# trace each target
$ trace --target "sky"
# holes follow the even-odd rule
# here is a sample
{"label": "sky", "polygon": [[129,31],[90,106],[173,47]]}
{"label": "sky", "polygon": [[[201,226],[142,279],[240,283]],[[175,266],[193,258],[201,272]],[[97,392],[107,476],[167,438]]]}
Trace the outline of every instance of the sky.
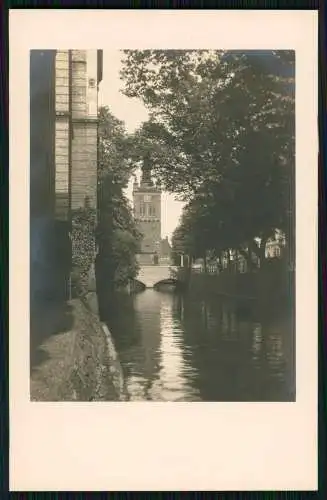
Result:
{"label": "sky", "polygon": [[[99,106],[108,106],[113,115],[125,122],[126,130],[130,133],[137,129],[143,121],[147,121],[148,113],[141,100],[129,98],[121,94],[120,90],[123,86],[123,82],[119,79],[119,73],[122,65],[121,61],[122,55],[118,50],[113,51],[103,50],[103,79],[99,86]],[[172,233],[177,225],[180,217],[183,205],[180,201],[175,200],[173,196],[164,192],[162,194],[162,203],[161,210],[162,214],[161,223],[161,234],[163,238],[167,236],[171,238]],[[132,200],[132,178],[126,193],[129,199]]]}

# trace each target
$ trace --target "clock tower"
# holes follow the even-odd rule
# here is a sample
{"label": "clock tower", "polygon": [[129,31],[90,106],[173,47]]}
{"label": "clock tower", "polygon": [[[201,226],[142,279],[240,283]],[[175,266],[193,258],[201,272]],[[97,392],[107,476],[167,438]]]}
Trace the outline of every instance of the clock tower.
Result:
{"label": "clock tower", "polygon": [[134,181],[133,192],[134,214],[139,230],[143,236],[141,243],[141,252],[138,257],[140,265],[149,265],[158,263],[161,241],[161,190],[153,182],[151,176],[151,169],[149,159],[147,156],[143,162],[141,180],[140,184]]}

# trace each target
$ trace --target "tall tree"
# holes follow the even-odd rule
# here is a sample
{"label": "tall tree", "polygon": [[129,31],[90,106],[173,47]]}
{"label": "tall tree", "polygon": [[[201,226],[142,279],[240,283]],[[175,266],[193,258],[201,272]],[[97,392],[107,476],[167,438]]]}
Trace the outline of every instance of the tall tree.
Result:
{"label": "tall tree", "polygon": [[98,150],[99,154],[98,181],[98,205],[99,219],[97,233],[97,238],[99,250],[97,262],[99,290],[100,294],[113,292],[115,288],[125,285],[129,279],[135,277],[137,270],[136,256],[140,235],[137,230],[129,202],[124,193],[133,170],[134,166],[129,155],[128,139],[123,123],[114,117],[107,107],[100,108],[99,119],[99,139]]}
{"label": "tall tree", "polygon": [[[189,201],[201,196],[203,200],[210,200],[211,212],[220,215],[220,225],[226,238],[234,239],[234,245],[246,248],[252,246],[254,251],[262,257],[266,240],[278,228],[286,231],[293,225],[290,219],[292,195],[291,188],[294,177],[294,52],[288,51],[125,51],[125,60],[121,76],[125,84],[124,93],[129,96],[142,98],[150,113],[150,118],[136,134],[140,147],[151,151],[155,173],[166,189]],[[258,237],[262,245],[256,243]]]}

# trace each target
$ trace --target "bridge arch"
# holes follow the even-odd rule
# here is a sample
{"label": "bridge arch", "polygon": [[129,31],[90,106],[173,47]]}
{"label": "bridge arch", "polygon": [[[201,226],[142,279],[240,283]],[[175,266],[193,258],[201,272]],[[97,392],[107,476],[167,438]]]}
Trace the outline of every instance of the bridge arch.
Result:
{"label": "bridge arch", "polygon": [[134,279],[130,281],[129,287],[129,291],[132,292],[141,292],[145,290],[146,289],[146,285],[142,282],[137,279]]}
{"label": "bridge arch", "polygon": [[140,267],[137,277],[136,275],[136,280],[144,284],[146,288],[153,288],[158,283],[162,281],[172,279],[171,273],[172,274],[170,266],[166,265],[144,265]]}
{"label": "bridge arch", "polygon": [[164,290],[168,290],[172,289],[175,290],[179,289],[180,283],[176,278],[167,278],[169,279],[165,279],[161,280],[154,284],[153,289],[157,291]]}

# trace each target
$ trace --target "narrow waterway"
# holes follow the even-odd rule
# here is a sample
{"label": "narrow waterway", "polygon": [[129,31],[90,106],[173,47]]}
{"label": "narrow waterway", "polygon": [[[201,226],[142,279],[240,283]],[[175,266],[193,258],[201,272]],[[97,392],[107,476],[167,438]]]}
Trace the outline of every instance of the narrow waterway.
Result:
{"label": "narrow waterway", "polygon": [[148,290],[135,295],[118,297],[114,310],[107,322],[112,333],[122,366],[130,400],[177,401],[291,401],[295,399],[294,338],[294,327],[290,311],[269,311],[257,313],[254,303],[240,304],[235,301],[218,297],[210,302],[192,299],[186,296]]}

